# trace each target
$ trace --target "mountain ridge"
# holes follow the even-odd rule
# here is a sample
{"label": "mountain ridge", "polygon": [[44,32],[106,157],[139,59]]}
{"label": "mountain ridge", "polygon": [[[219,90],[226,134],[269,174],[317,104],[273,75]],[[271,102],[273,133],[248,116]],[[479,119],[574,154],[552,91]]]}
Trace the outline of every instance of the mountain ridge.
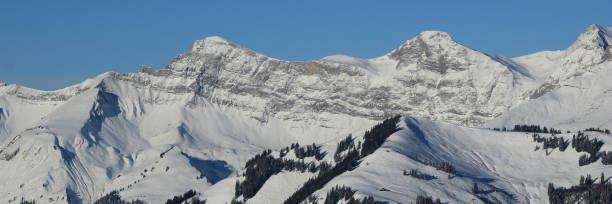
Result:
{"label": "mountain ridge", "polygon": [[[388,90],[395,83],[401,83],[409,86],[417,84],[427,89],[438,88],[450,84],[473,83],[469,81],[458,82],[455,75],[469,69],[497,66],[499,70],[493,71],[495,75],[506,75],[504,65],[477,52],[456,43],[445,32],[427,31],[408,41],[394,51],[381,57],[369,60],[366,67],[330,62],[325,60],[302,62],[288,62],[267,57],[218,37],[211,37],[195,42],[190,50],[174,58],[168,66],[160,70],[144,67],[140,68],[138,74],[129,74],[109,73],[112,77],[163,89],[170,89],[175,92],[193,92],[210,100],[219,100],[224,104],[237,103],[247,109],[254,109],[262,113],[278,114],[283,109],[281,103],[259,97],[272,94],[272,98],[283,103],[293,103],[286,98],[308,97],[311,102],[303,108],[316,110],[322,108],[333,113],[347,114],[349,112],[339,109],[357,110],[374,106],[383,106],[380,110],[358,113],[363,116],[371,115],[373,119],[380,119],[393,114],[391,107],[401,107],[404,111],[408,110],[403,105],[393,104],[374,97],[375,101],[362,101],[350,95],[359,94],[383,94],[382,90]],[[354,93],[347,92],[338,97],[345,98],[354,104],[344,104],[340,103],[315,105],[321,96],[294,95],[288,93],[297,87],[311,86],[325,98],[335,95],[320,89],[321,85],[329,86],[334,84],[345,84],[334,88],[349,87],[356,90],[365,90]],[[437,97],[451,97],[448,91],[441,93],[437,91],[430,93],[423,91],[416,93],[406,93],[410,90],[395,90],[398,94],[411,95],[402,100],[421,104],[422,108],[427,108],[420,100],[424,97],[432,98],[424,100],[442,100]],[[482,123],[481,115],[469,115],[443,116],[441,120],[453,117],[464,118],[462,123],[473,124]],[[241,98],[245,92],[258,98],[263,104],[255,107],[244,102],[236,102],[236,97]],[[433,55],[425,47],[444,50],[449,42],[452,48],[446,55]],[[359,83],[352,82],[346,77],[361,78],[363,82]],[[408,74],[415,69],[425,71],[416,75]],[[483,92],[491,87],[478,87],[476,92]],[[446,74],[449,69],[448,82],[440,81]],[[506,81],[513,81],[517,77],[508,75]],[[240,75],[241,79],[234,78],[229,74]],[[168,78],[178,79],[178,82],[169,82]],[[486,101],[475,101],[471,103],[489,103]],[[426,82],[417,78],[428,77]],[[501,110],[496,113],[485,113],[485,115],[499,114]],[[270,91],[261,92],[263,86]],[[475,75],[465,72],[459,75]],[[510,82],[510,86],[521,83]],[[492,86],[485,83],[478,86]],[[474,76],[462,78],[479,78]],[[465,56],[467,51],[471,56]],[[427,46],[422,48],[424,42]],[[459,57],[453,56],[458,53]]]}

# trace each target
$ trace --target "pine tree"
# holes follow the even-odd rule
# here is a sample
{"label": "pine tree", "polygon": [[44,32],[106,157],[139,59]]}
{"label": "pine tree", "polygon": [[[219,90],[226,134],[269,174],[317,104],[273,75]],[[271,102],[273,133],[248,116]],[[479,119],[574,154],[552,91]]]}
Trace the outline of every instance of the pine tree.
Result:
{"label": "pine tree", "polygon": [[192,198],[190,203],[193,204],[200,204],[201,203],[201,199],[200,201],[199,197],[194,197]]}

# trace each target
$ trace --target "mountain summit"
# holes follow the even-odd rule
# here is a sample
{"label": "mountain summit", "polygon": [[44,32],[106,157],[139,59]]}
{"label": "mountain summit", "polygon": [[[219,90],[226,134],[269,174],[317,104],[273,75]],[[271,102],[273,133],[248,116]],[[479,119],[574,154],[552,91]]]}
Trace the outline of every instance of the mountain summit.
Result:
{"label": "mountain summit", "polygon": [[589,66],[603,62],[612,59],[612,51],[609,47],[609,43],[612,42],[612,29],[608,28],[604,28],[598,25],[593,24],[587,28],[565,52],[565,60],[562,64],[567,67],[585,66]]}
{"label": "mountain summit", "polygon": [[592,24],[586,29],[568,49],[568,50],[572,50],[580,48],[587,49],[591,49],[596,48],[604,50],[608,48],[609,44],[612,40],[612,32],[609,28],[605,28],[595,24]]}
{"label": "mountain summit", "polygon": [[219,53],[225,51],[226,51],[231,48],[238,48],[238,46],[218,36],[211,36],[202,40],[198,40],[193,43],[191,47],[190,51],[195,52],[215,53]]}

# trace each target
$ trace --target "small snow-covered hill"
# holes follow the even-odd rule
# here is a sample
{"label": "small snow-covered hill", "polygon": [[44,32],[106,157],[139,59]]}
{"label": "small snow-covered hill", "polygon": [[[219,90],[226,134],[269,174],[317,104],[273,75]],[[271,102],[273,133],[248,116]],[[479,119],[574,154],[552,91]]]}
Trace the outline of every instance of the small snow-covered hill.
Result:
{"label": "small snow-covered hill", "polygon": [[[383,145],[372,154],[362,159],[357,167],[334,178],[322,188],[312,194],[320,204],[324,201],[328,192],[335,186],[348,186],[356,191],[356,198],[360,199],[367,196],[373,196],[376,201],[395,203],[413,203],[418,195],[439,198],[442,202],[457,203],[548,203],[547,187],[549,183],[566,187],[577,185],[581,176],[592,175],[595,180],[602,172],[609,177],[612,173],[612,168],[608,168],[599,161],[583,166],[578,166],[578,159],[585,152],[577,152],[570,144],[563,152],[558,149],[543,149],[542,143],[534,142],[532,133],[518,132],[502,132],[485,129],[464,127],[444,122],[437,122],[419,118],[405,117],[397,124],[400,130],[389,137]],[[281,203],[310,178],[316,177],[318,172],[282,171],[268,179],[255,196],[245,203]],[[203,198],[216,203],[228,202],[232,199],[236,180],[243,177],[231,177],[204,192]],[[604,142],[601,151],[612,151],[612,136],[596,132],[587,132],[590,138],[596,138]],[[317,164],[323,161],[333,163],[332,157],[337,143],[331,142],[320,146],[329,153],[323,160],[305,159],[306,163],[313,162]],[[450,177],[448,173],[426,164],[430,162],[437,163],[447,161],[455,166],[457,174]],[[413,169],[430,177],[426,179],[415,178],[404,174],[404,170],[409,171]],[[568,142],[575,133],[556,134]],[[470,191],[475,182],[481,190],[476,195]],[[552,135],[540,133],[546,139]],[[360,137],[355,137],[355,142],[364,140]],[[292,151],[287,155],[291,157]]]}

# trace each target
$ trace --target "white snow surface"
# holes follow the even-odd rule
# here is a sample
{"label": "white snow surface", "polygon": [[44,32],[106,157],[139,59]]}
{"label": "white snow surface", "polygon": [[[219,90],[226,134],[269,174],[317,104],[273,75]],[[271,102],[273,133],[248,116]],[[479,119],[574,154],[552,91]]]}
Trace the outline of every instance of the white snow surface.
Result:
{"label": "white snow surface", "polygon": [[[335,178],[313,194],[318,198],[318,202],[323,202],[328,191],[335,186],[349,186],[356,191],[356,197],[361,198],[371,195],[378,201],[393,203],[401,203],[414,202],[417,195],[425,195],[440,198],[442,202],[459,203],[483,203],[487,200],[499,203],[548,203],[547,188],[549,182],[554,182],[556,187],[576,185],[580,177],[590,173],[596,179],[602,172],[609,176],[612,171],[599,161],[585,166],[578,166],[578,158],[586,152],[578,153],[570,145],[563,153],[557,149],[540,150],[534,151],[534,147],[543,145],[533,141],[531,133],[493,131],[488,129],[464,127],[444,122],[437,122],[419,118],[405,117],[399,124],[400,130],[389,137],[382,147],[372,154],[364,158],[356,169],[346,172]],[[268,179],[260,191],[246,203],[281,203],[291,195],[290,191],[295,190],[311,177],[313,173],[283,172]],[[424,160],[452,162],[457,168],[457,175],[449,179],[447,173],[423,164]],[[230,202],[232,195],[219,194],[220,190],[214,187],[204,193],[204,197],[216,203]],[[592,138],[597,138],[605,142],[601,150],[612,151],[612,137],[598,132],[586,132]],[[421,172],[437,177],[430,180],[423,180],[403,175],[403,170],[417,169]],[[235,178],[229,178],[226,184],[219,187],[233,193]],[[476,196],[469,191],[475,182],[482,192]],[[570,140],[574,133],[565,133],[556,135]],[[331,154],[335,151],[325,144],[323,148]],[[549,133],[539,135],[549,137]],[[381,191],[382,187],[390,191]],[[415,156],[421,161],[417,163]]]}
{"label": "white snow surface", "polygon": [[530,64],[525,66],[534,72],[549,73],[548,76],[538,88],[526,93],[532,100],[517,106],[501,116],[486,122],[485,127],[509,127],[515,124],[536,124],[578,130],[591,127],[612,128],[612,121],[608,114],[612,109],[610,93],[612,89],[612,84],[608,78],[612,72],[612,50],[609,45],[612,40],[612,29],[592,24],[567,50],[551,52],[543,52],[517,58],[518,63]]}
{"label": "white snow surface", "polygon": [[264,123],[251,117],[246,111],[202,100],[197,103],[193,93],[179,93],[136,86],[130,81],[118,80],[114,74],[104,74],[96,78],[97,85],[82,84],[78,86],[79,93],[69,97],[52,100],[40,99],[40,95],[69,92],[70,89],[49,92],[33,93],[27,97],[16,94],[22,87],[13,87],[14,91],[2,95],[2,138],[0,160],[1,181],[5,181],[0,191],[2,202],[24,199],[34,199],[45,203],[65,202],[68,193],[75,202],[89,203],[113,190],[121,190],[121,195],[126,199],[138,199],[157,204],[192,188],[202,192],[215,183],[229,176],[242,167],[247,159],[264,149],[278,149],[297,141],[307,144],[317,140],[332,140],[339,132],[348,133],[353,130],[363,129],[372,125],[373,121],[343,116],[327,116],[335,119],[327,123],[339,128],[315,126],[302,122],[296,122],[270,118]]}

